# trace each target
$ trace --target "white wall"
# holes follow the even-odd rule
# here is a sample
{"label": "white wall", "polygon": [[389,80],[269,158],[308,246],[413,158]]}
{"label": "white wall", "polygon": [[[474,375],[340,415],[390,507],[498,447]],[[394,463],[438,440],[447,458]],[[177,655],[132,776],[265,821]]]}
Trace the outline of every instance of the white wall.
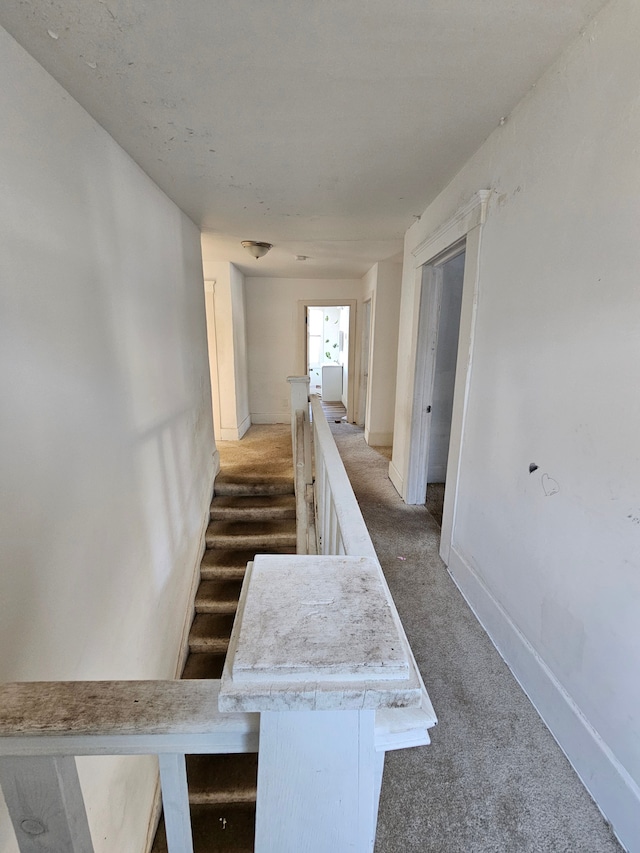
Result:
{"label": "white wall", "polygon": [[[215,466],[206,345],[202,272],[198,230],[64,90],[0,28],[0,109],[4,130],[0,137],[0,371],[2,484],[0,602],[0,680],[174,678],[188,601],[199,558]],[[97,853],[141,853],[156,779],[155,761],[146,759],[82,759],[79,763]],[[0,851],[17,849],[3,805],[0,815]]]}
{"label": "white wall", "polygon": [[245,292],[244,276],[233,264],[226,262],[208,262],[204,264],[207,332],[215,432],[219,440],[237,440],[246,432],[251,423],[249,411]]}
{"label": "white wall", "polygon": [[369,378],[365,419],[365,439],[370,445],[391,446],[393,441],[394,407],[396,388],[396,376],[402,267],[399,263],[379,262],[363,277],[362,301],[372,300]]}
{"label": "white wall", "polygon": [[361,291],[361,280],[331,280],[246,277],[246,286],[249,396],[252,423],[286,423],[290,421],[289,388],[286,380],[288,375],[303,375],[307,372],[304,357],[304,324],[299,315],[299,303],[305,299],[318,300],[358,299]]}
{"label": "white wall", "polygon": [[[450,569],[624,842],[633,850],[640,850],[640,515],[639,393],[640,329],[640,183],[638,81],[640,77],[640,5],[634,0],[616,0],[608,5],[467,164],[406,235],[400,337],[394,468],[401,473],[406,463],[412,402],[408,365],[416,355],[412,313],[416,286],[411,250],[436,230],[481,188],[492,188],[492,199],[481,237],[475,332]],[[530,475],[530,462],[540,467]]]}

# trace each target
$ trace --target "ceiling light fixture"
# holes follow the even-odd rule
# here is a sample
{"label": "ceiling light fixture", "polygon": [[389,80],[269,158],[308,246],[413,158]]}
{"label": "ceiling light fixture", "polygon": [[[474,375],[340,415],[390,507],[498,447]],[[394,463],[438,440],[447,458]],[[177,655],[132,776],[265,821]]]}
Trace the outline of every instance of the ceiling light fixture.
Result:
{"label": "ceiling light fixture", "polygon": [[246,241],[242,241],[242,245],[256,260],[267,254],[272,247],[272,244],[266,242]]}

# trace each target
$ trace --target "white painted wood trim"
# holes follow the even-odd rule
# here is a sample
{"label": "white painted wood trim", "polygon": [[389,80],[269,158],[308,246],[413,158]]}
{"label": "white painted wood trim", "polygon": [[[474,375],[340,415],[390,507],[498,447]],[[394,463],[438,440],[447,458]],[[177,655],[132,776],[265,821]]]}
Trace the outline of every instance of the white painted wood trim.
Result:
{"label": "white painted wood trim", "polygon": [[374,845],[377,783],[380,776],[380,759],[373,750],[373,711],[326,711],[302,713],[301,712],[266,712],[261,715],[261,751],[259,761],[255,853],[335,853],[348,850],[354,853],[370,853]]}
{"label": "white painted wood trim", "polygon": [[189,653],[189,634],[195,608],[195,599],[200,581],[200,566],[206,547],[206,533],[210,519],[210,507],[215,491],[215,479],[220,469],[220,461],[219,452],[216,448],[214,456],[214,462],[213,479],[209,488],[205,491],[204,500],[206,504],[203,511],[199,540],[199,545],[196,560],[191,573],[191,581],[188,600],[184,618],[179,649],[174,672],[174,678],[180,678]]}
{"label": "white painted wood trim", "polygon": [[190,816],[185,754],[159,754],[159,763],[164,817],[167,845],[169,853],[193,853],[193,843]]}
{"label": "white painted wood trim", "polygon": [[621,843],[629,850],[636,850],[640,832],[640,789],[585,717],[576,704],[468,562],[454,546],[450,553],[449,572],[463,596],[516,679],[540,715],[585,786],[610,823]]}
{"label": "white painted wood trim", "polygon": [[365,428],[365,440],[369,446],[391,447],[393,443],[393,432],[371,432]]}
{"label": "white painted wood trim", "polygon": [[290,423],[291,417],[290,411],[283,411],[279,412],[266,413],[262,412],[251,412],[251,422],[254,424],[277,424]]}
{"label": "white painted wood trim", "polygon": [[402,476],[391,460],[389,466],[388,474],[391,481],[400,496],[404,495],[404,482]]}
{"label": "white painted wood trim", "polygon": [[488,203],[491,194],[491,190],[480,190],[472,196],[468,203],[459,209],[455,214],[419,243],[411,252],[415,259],[415,266],[421,266],[432,261],[451,246],[461,240],[470,230],[485,223]]}
{"label": "white painted wood trim", "polygon": [[[426,354],[421,352],[419,323],[423,265],[437,264],[458,252],[463,240],[466,253],[455,384],[440,545],[440,556],[447,565],[454,534],[458,486],[471,379],[480,275],[480,255],[483,224],[486,220],[488,201],[491,194],[490,190],[479,190],[466,205],[419,244],[412,252],[415,259],[414,310],[417,315],[412,332],[415,361],[413,372],[414,399],[411,422],[407,434],[408,446],[402,473],[390,465],[389,476],[406,503],[423,503],[426,490],[426,472],[427,462],[420,430],[422,410],[425,404],[424,393],[424,382],[419,379],[426,371]],[[425,488],[423,493],[422,475],[424,475]]]}
{"label": "white painted wood trim", "polygon": [[[356,354],[357,310],[358,300],[354,299],[306,299],[298,301],[297,325],[298,331],[296,360],[300,374],[307,374],[307,329],[305,320],[307,307],[324,307],[349,306],[349,336],[348,371],[347,422],[355,422],[356,412],[355,404],[357,379],[356,368]],[[254,423],[269,423],[277,421],[257,421],[252,417]]]}
{"label": "white painted wood trim", "polygon": [[251,416],[247,416],[239,427],[220,427],[219,432],[218,440],[223,441],[235,441],[240,440],[250,427],[252,422]]}
{"label": "white painted wood trim", "polygon": [[238,428],[238,439],[242,438],[251,426],[251,417],[249,413],[240,424]]}
{"label": "white painted wood trim", "polygon": [[0,783],[21,853],[93,853],[93,847],[83,798],[74,757],[69,756],[33,756],[26,758],[0,758]]}
{"label": "white painted wood trim", "polygon": [[458,489],[472,374],[473,358],[475,343],[476,321],[479,294],[482,234],[483,229],[479,225],[467,233],[465,245],[465,262],[463,288],[455,382],[444,500],[440,547],[440,556],[448,566],[450,550],[454,536]]}
{"label": "white painted wood trim", "polygon": [[[244,716],[256,718],[226,729],[215,730],[214,725],[202,733],[180,733],[133,735],[68,735],[51,735],[36,737],[18,736],[0,739],[0,758],[4,755],[16,757],[70,755],[74,756],[119,755],[157,755],[183,752],[187,754],[222,754],[258,752],[258,715],[247,714]],[[237,717],[241,714],[224,714],[229,717]]]}

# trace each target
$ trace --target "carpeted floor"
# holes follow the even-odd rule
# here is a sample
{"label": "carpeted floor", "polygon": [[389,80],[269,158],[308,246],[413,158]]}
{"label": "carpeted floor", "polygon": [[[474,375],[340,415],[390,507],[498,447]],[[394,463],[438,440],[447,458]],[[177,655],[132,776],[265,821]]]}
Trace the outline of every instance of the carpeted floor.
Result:
{"label": "carpeted floor", "polygon": [[387,753],[375,853],[558,853],[620,853],[621,849],[603,818],[562,753],[460,595],[438,555],[440,529],[425,507],[405,506],[388,479],[388,450],[367,447],[361,429],[349,424],[330,424],[439,720],[430,746]]}
{"label": "carpeted floor", "polygon": [[274,425],[252,425],[242,439],[235,441],[218,441],[218,448],[220,455],[221,470],[216,479],[217,483],[228,481],[253,483],[261,480],[272,481],[279,479],[293,481],[293,467],[291,441],[291,427],[287,423]]}

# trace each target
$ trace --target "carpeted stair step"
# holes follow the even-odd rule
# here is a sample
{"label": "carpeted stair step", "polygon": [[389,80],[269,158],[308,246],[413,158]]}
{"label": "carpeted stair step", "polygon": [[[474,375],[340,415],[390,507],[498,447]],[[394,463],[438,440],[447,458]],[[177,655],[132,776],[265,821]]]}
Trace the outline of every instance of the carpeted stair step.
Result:
{"label": "carpeted stair step", "polygon": [[263,496],[220,496],[214,497],[210,509],[210,516],[211,520],[232,521],[267,521],[281,519],[295,519],[296,514],[295,495],[281,495]]}
{"label": "carpeted stair step", "polygon": [[242,584],[242,580],[201,580],[195,599],[195,613],[235,613],[237,606]]}
{"label": "carpeted stair step", "polygon": [[[191,805],[190,812],[194,846],[194,853],[253,853],[255,834],[255,804],[245,804],[197,805]],[[161,819],[151,853],[168,853],[164,823]]]}
{"label": "carpeted stair step", "polygon": [[[200,575],[202,580],[222,579],[227,580],[243,580],[247,563],[253,560],[256,553],[255,549],[251,550],[227,550],[214,548],[205,551],[200,568]],[[260,553],[295,553],[295,547],[287,548],[261,549]]]}
{"label": "carpeted stair step", "polygon": [[181,677],[184,679],[219,679],[221,678],[226,656],[226,652],[217,652],[213,653],[201,652],[199,653],[189,654]]}
{"label": "carpeted stair step", "polygon": [[189,651],[194,654],[203,653],[215,653],[226,652],[234,619],[234,614],[196,614],[189,633]]}
{"label": "carpeted stair step", "polygon": [[235,550],[207,549],[203,556],[200,567],[200,574],[201,580],[243,580],[247,563],[254,559],[255,554],[254,550]]}
{"label": "carpeted stair step", "polygon": [[294,486],[293,479],[289,477],[283,478],[261,478],[252,474],[248,475],[246,480],[235,475],[233,480],[228,480],[221,474],[216,479],[214,489],[214,496],[257,496],[280,495],[290,495],[294,493]]}
{"label": "carpeted stair step", "polygon": [[270,551],[279,551],[283,548],[296,548],[296,523],[294,518],[285,520],[265,522],[215,521],[210,522],[206,532],[206,547],[210,549],[231,550],[253,550],[255,554],[266,549]]}
{"label": "carpeted stair step", "polygon": [[258,757],[257,753],[246,753],[244,754],[210,755],[195,755],[187,757],[187,773],[190,804],[256,803]]}

